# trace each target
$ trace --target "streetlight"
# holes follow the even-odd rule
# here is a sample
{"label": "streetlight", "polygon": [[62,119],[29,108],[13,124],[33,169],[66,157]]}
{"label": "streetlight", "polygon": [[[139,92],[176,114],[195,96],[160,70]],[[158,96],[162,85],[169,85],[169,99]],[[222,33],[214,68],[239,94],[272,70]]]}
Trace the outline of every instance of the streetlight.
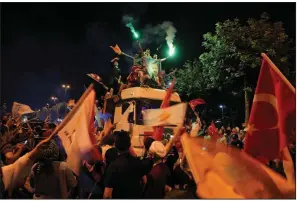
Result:
{"label": "streetlight", "polygon": [[224,108],[227,106],[221,105],[218,106],[221,108],[222,112],[222,120],[223,118]]}
{"label": "streetlight", "polygon": [[53,100],[54,104],[58,98],[53,96],[51,98],[51,100]]}
{"label": "streetlight", "polygon": [[65,92],[65,96],[66,98],[67,89],[70,89],[70,85],[64,84],[63,83],[62,88],[64,88]]}

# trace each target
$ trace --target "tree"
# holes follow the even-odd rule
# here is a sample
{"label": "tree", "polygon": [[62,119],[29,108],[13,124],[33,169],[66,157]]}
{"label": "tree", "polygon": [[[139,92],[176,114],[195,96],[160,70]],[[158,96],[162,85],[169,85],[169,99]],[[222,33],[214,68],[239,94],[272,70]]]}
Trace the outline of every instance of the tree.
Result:
{"label": "tree", "polygon": [[[290,68],[290,60],[295,57],[291,47],[292,43],[285,31],[282,22],[272,22],[267,13],[263,13],[260,20],[248,19],[246,23],[242,24],[239,19],[229,20],[224,22],[220,22],[215,25],[215,33],[208,33],[203,36],[204,40],[202,44],[206,51],[199,56],[199,61],[195,60],[192,63],[187,61],[185,65],[186,69],[181,70],[183,78],[178,79],[179,83],[180,90],[185,90],[189,94],[202,87],[206,90],[215,88],[219,89],[226,88],[230,89],[234,95],[242,95],[244,92],[245,108],[245,121],[248,121],[250,106],[250,94],[255,88],[261,64],[261,53],[265,52],[287,77],[293,71]],[[196,79],[182,80],[190,78],[196,74],[196,72],[200,72],[200,77],[203,77],[203,87],[196,83],[202,80]],[[184,74],[187,72],[191,74],[187,78]],[[197,89],[193,89],[192,86],[197,87]],[[199,70],[193,70],[197,67]]]}
{"label": "tree", "polygon": [[203,77],[201,76],[202,72],[201,65],[200,61],[197,59],[192,60],[194,61],[186,61],[186,62],[180,70],[179,68],[175,74],[176,78],[176,87],[178,92],[183,96],[187,97],[188,99],[191,98],[197,98],[192,96],[197,95],[197,94],[202,96],[206,94],[205,87],[205,82],[203,81]]}

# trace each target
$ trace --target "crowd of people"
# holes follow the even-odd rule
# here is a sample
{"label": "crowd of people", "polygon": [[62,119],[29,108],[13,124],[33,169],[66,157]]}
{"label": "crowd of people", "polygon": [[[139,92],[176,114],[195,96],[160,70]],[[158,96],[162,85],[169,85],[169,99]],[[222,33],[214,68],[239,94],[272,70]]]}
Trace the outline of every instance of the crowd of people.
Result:
{"label": "crowd of people", "polygon": [[182,148],[178,140],[182,132],[181,128],[175,131],[173,138],[165,145],[160,141],[156,141],[150,137],[146,138],[144,142],[145,146],[145,156],[140,158],[136,156],[131,146],[130,133],[125,131],[113,132],[114,125],[107,124],[103,131],[97,131],[96,138],[98,143],[94,146],[103,157],[100,159],[86,159],[81,162],[81,169],[79,175],[76,175],[66,164],[67,155],[58,136],[50,139],[48,138],[55,128],[55,124],[41,122],[32,129],[32,124],[28,123],[18,125],[18,120],[11,118],[11,114],[6,114],[2,117],[1,128],[1,141],[0,145],[1,157],[1,198],[33,199],[88,198],[119,198],[117,199],[157,198],[174,197],[183,197],[195,198],[196,185],[184,160],[182,153]]}
{"label": "crowd of people", "polygon": [[[219,143],[243,149],[246,131],[245,127],[222,127],[218,130],[213,123],[207,125],[198,118],[194,122],[186,121],[184,127],[177,127],[169,141],[157,141],[152,137],[146,137],[144,141],[145,153],[143,157],[137,157],[131,145],[131,138],[129,132],[121,131],[112,132],[115,126],[108,120],[105,124],[105,128],[97,130],[95,135],[97,143],[94,147],[101,155],[100,159],[96,158],[87,158],[82,161],[79,175],[75,174],[66,163],[67,155],[58,136],[49,137],[57,125],[45,122],[33,125],[27,122],[19,124],[18,120],[13,119],[10,114],[5,114],[1,120],[1,140],[0,144],[1,160],[0,198],[21,199],[104,199],[159,199],[170,198],[174,199],[181,198],[200,198],[196,194],[197,185],[194,180],[180,141],[181,135],[202,136],[206,139],[215,139]],[[278,172],[283,173],[280,162],[273,162],[269,165]]]}

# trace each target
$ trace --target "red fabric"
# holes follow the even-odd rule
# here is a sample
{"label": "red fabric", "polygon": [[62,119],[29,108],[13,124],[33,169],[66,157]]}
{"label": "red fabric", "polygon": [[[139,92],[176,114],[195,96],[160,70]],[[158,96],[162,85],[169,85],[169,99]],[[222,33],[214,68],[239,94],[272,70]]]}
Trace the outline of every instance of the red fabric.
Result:
{"label": "red fabric", "polygon": [[278,157],[280,153],[287,145],[288,141],[295,141],[296,116],[295,115],[295,88],[293,91],[285,81],[284,77],[280,76],[267,61],[263,58],[255,94],[252,107],[248,125],[248,129],[245,141],[244,151],[266,164],[268,160],[272,160]]}
{"label": "red fabric", "polygon": [[[169,88],[168,89],[163,101],[160,107],[160,108],[164,108],[169,107],[170,103],[170,99],[172,94],[176,79],[174,78]],[[164,132],[164,127],[162,126],[158,127],[153,127],[154,129],[154,134],[153,138],[157,141],[158,141],[162,140],[163,130]]]}
{"label": "red fabric", "polygon": [[213,121],[208,128],[208,133],[211,137],[212,139],[217,140],[219,137],[218,130],[215,125]]}
{"label": "red fabric", "polygon": [[196,106],[202,104],[206,104],[206,103],[203,99],[199,98],[192,100],[189,102],[190,107],[194,110]]}
{"label": "red fabric", "polygon": [[[94,119],[92,120],[91,118],[89,125],[89,133],[90,139],[93,145],[96,145],[96,139],[94,134],[95,130],[95,124]],[[95,146],[94,146],[92,151],[92,155],[94,160],[98,160],[99,161],[103,159],[102,156],[102,155],[99,151],[99,149]],[[95,109],[94,107],[92,111],[92,116],[90,117],[95,117]]]}
{"label": "red fabric", "polygon": [[144,135],[145,137],[149,136],[153,136],[153,132],[144,131]]}

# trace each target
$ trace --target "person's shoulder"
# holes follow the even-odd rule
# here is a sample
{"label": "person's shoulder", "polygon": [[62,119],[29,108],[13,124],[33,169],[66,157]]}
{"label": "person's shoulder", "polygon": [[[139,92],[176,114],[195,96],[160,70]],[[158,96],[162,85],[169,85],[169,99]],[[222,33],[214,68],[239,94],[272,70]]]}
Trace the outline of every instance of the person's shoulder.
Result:
{"label": "person's shoulder", "polygon": [[59,168],[59,170],[64,170],[71,169],[69,168],[67,163],[63,161],[53,161],[52,164],[54,167]]}

